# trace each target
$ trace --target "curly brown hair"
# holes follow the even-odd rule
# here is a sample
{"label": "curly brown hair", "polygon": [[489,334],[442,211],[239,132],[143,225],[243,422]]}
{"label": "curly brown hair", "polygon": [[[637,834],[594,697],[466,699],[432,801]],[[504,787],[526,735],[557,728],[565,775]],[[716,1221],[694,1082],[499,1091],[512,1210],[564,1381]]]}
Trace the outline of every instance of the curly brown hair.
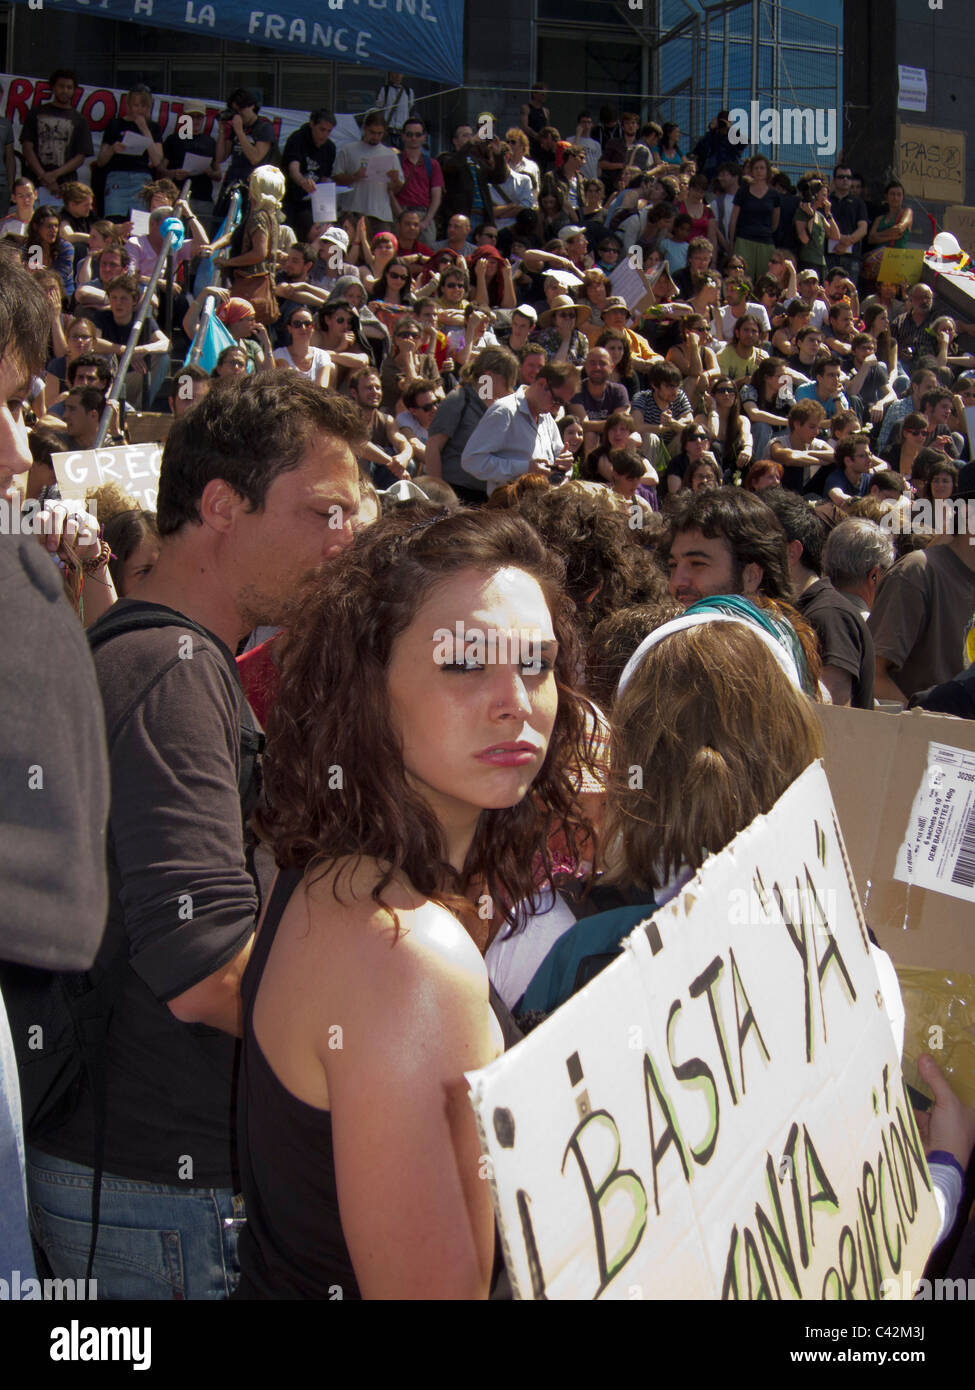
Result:
{"label": "curly brown hair", "polygon": [[[553,885],[552,841],[580,847],[593,832],[576,799],[580,769],[594,762],[593,722],[576,684],[580,661],[570,601],[564,593],[564,569],[528,524],[512,513],[465,509],[448,514],[420,502],[403,504],[355,537],[353,545],[297,598],[282,640],[280,692],[269,721],[264,773],[265,801],[253,820],[280,867],[298,867],[325,875],[348,855],[352,868],[363,857],[375,858],[381,871],[371,897],[397,921],[382,895],[397,874],[404,874],[415,889],[461,915],[470,911],[471,894],[486,892],[520,927]],[[449,864],[442,825],[408,779],[390,713],[386,677],[395,641],[413,620],[434,585],[470,568],[489,575],[511,566],[536,578],[548,603],[559,647],[554,669],[559,708],[546,756],[530,794],[511,808],[483,810],[461,873]],[[334,768],[342,768],[341,789],[335,788]]]}
{"label": "curly brown hair", "polygon": [[579,620],[584,629],[590,630],[607,614],[628,603],[631,590],[635,585],[638,550],[628,529],[626,513],[617,508],[616,500],[609,490],[571,481],[561,486],[522,496],[519,511],[537,530],[546,544],[560,555],[566,567],[565,588],[575,604]]}

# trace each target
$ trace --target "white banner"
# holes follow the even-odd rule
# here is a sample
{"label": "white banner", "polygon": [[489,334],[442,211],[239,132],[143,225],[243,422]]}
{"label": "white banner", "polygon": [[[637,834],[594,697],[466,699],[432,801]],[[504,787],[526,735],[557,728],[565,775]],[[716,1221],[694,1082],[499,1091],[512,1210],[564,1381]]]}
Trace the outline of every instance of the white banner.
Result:
{"label": "white banner", "polygon": [[921,1273],[939,1224],[923,1149],[901,1079],[900,1062],[822,766],[816,763],[760,818],[708,863],[681,894],[629,937],[622,956],[517,1046],[469,1078],[511,1281],[517,1297],[537,1299],[813,1299],[879,1299],[902,1269]]}
{"label": "white banner", "polygon": [[[2,114],[13,122],[14,142],[19,149],[24,120],[31,109],[50,100],[51,88],[46,80],[14,74],[0,74],[3,92]],[[89,85],[81,85],[76,91],[75,107],[86,119],[92,134],[95,156],[101,144],[100,136],[109,122],[120,113],[125,90]],[[175,132],[185,104],[206,105],[206,115],[203,131],[218,140],[220,132],[217,116],[226,106],[222,100],[201,102],[199,98],[154,94],[152,118],[160,124],[164,139]],[[283,151],[288,135],[307,121],[309,112],[262,105],[259,115],[272,123],[278,145]],[[359,138],[359,129],[353,116],[344,114],[337,117],[337,124],[330,137],[338,150],[351,141]],[[81,165],[76,176],[81,182],[90,182],[90,165]]]}

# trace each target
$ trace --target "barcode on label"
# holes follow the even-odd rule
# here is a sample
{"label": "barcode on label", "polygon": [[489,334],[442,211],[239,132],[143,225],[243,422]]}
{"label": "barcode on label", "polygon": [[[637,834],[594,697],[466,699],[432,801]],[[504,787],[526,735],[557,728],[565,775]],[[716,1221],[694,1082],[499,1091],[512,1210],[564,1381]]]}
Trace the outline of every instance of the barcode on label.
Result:
{"label": "barcode on label", "polygon": [[971,888],[975,885],[975,805],[968,814],[962,835],[961,844],[951,877],[951,882]]}

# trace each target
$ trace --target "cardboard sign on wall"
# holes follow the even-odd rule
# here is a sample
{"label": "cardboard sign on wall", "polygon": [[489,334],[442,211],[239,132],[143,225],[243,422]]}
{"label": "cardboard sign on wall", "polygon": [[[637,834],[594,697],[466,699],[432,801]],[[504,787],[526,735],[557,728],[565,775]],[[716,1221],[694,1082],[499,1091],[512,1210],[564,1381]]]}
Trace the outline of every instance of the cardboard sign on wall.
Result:
{"label": "cardboard sign on wall", "polygon": [[897,153],[899,178],[908,196],[937,202],[965,203],[965,137],[963,132],[906,124],[899,124]]}

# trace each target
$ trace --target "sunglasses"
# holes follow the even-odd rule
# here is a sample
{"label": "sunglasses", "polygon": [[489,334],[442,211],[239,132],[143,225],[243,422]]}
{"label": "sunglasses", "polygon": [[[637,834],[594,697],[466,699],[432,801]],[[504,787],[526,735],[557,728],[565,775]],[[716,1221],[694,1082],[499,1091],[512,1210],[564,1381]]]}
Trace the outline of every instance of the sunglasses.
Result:
{"label": "sunglasses", "polygon": [[290,325],[294,328],[313,328],[313,321],[309,319],[310,320],[292,320]]}
{"label": "sunglasses", "polygon": [[408,332],[403,332],[396,335],[398,340],[417,341],[420,335],[416,332],[412,331],[406,331]]}
{"label": "sunglasses", "polygon": [[387,273],[387,280],[405,280],[408,278],[406,273],[401,271],[391,271]]}
{"label": "sunglasses", "polygon": [[714,388],[714,394],[735,394],[735,388],[732,386],[721,386]]}
{"label": "sunglasses", "polygon": [[708,436],[703,434],[695,434],[688,437],[688,442],[708,442]]}
{"label": "sunglasses", "polygon": [[347,325],[352,321],[346,316],[334,315],[332,321],[342,325]]}
{"label": "sunglasses", "polygon": [[416,403],[414,407],[414,411],[428,411],[436,409],[436,402],[428,402],[426,403]]}

